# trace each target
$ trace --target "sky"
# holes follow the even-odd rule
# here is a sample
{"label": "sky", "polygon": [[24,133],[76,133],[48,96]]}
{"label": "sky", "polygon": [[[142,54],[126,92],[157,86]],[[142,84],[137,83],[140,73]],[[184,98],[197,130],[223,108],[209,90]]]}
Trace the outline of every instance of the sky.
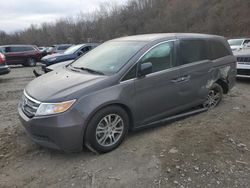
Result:
{"label": "sky", "polygon": [[24,29],[28,27],[32,24],[38,25],[44,22],[53,22],[61,18],[68,17],[72,17],[76,16],[81,13],[88,13],[92,12],[97,9],[101,4],[113,2],[117,4],[125,4],[127,0],[0,0],[0,7],[1,11],[0,22],[0,29],[8,33],[11,33],[15,31],[19,31]]}

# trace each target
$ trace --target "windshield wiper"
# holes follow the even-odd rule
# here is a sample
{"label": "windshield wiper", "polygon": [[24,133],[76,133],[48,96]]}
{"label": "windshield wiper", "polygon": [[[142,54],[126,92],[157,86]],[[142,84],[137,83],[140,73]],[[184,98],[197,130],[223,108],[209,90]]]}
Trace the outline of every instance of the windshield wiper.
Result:
{"label": "windshield wiper", "polygon": [[75,69],[78,69],[92,73],[101,75],[105,75],[103,72],[99,71],[84,67],[77,67],[71,66]]}

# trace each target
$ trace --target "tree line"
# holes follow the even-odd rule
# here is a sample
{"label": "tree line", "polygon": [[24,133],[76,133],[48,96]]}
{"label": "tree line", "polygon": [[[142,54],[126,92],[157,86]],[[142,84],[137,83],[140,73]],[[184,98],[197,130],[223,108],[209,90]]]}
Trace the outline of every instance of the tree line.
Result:
{"label": "tree line", "polygon": [[49,23],[45,22],[39,26],[33,25],[26,29],[9,34],[0,30],[0,45],[9,44],[32,44],[40,46],[46,46],[59,43],[70,43],[74,44],[88,42],[102,42],[112,38],[123,36],[148,33],[177,32],[189,32],[215,34],[221,35],[227,37],[241,37],[250,35],[250,19],[249,15],[250,9],[250,0],[130,0],[124,5],[119,6],[115,4],[102,4],[97,11],[91,13],[85,14],[80,13],[73,18],[65,18],[58,20],[54,23]]}

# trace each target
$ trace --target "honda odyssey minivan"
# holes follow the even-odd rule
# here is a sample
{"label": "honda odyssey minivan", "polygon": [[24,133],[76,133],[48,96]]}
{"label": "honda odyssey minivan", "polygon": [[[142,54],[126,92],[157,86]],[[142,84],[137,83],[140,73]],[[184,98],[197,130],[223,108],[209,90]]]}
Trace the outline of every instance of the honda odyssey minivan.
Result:
{"label": "honda odyssey minivan", "polygon": [[234,85],[236,74],[236,60],[226,39],[219,36],[199,34],[147,34],[120,38],[108,41],[68,65],[37,78],[28,84],[25,89],[18,108],[21,121],[25,128],[28,135],[37,143],[44,146],[69,151],[80,151],[84,145],[94,152],[102,153],[111,151],[120,145],[129,131],[151,126],[212,108],[219,104],[222,98]]}

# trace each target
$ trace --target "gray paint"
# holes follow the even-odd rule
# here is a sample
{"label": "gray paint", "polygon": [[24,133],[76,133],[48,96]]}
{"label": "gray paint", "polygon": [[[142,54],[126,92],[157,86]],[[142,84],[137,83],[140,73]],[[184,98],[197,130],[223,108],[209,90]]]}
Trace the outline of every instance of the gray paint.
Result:
{"label": "gray paint", "polygon": [[[100,109],[108,105],[114,104],[118,104],[125,108],[131,116],[131,130],[149,125],[160,120],[198,105],[202,103],[206,98],[210,86],[219,79],[231,88],[234,84],[236,72],[236,62],[235,58],[232,54],[228,56],[213,61],[211,60],[202,61],[175,67],[150,74],[144,77],[136,78],[121,82],[123,77],[138,61],[142,55],[155,45],[172,39],[178,47],[178,40],[184,38],[198,38],[219,40],[229,49],[229,45],[223,37],[210,35],[192,34],[152,34],[150,35],[144,35],[120,38],[114,40],[119,41],[147,41],[145,47],[138,52],[118,73],[111,76],[102,76],[86,73],[75,72],[65,67],[58,69],[42,76],[29,83],[25,90],[29,96],[41,102],[59,102],[74,99],[78,99],[71,109],[61,114],[51,116],[27,118],[19,107],[19,113],[23,124],[31,135],[37,132],[48,136],[53,139],[54,148],[58,148],[66,150],[81,150],[83,143],[84,131],[91,117]],[[46,144],[46,142],[41,144],[52,148],[51,142]],[[178,61],[177,48],[175,54]],[[176,83],[176,79],[181,79],[177,82]],[[56,129],[61,130],[57,133]],[[30,136],[37,142],[39,141]]]}

